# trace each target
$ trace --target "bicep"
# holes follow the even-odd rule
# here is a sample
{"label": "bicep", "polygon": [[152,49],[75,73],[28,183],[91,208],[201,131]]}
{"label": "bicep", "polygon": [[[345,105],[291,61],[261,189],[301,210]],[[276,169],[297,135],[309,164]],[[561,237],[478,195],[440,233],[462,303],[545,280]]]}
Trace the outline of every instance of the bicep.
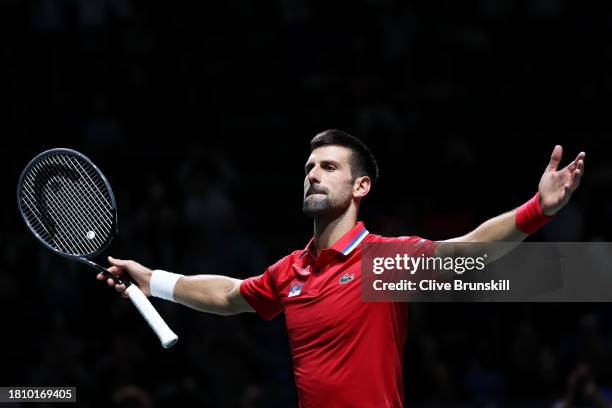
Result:
{"label": "bicep", "polygon": [[457,255],[459,250],[465,247],[466,243],[472,242],[469,234],[463,236],[445,240],[437,241],[437,244],[435,248],[434,255],[436,257],[452,257]]}
{"label": "bicep", "polygon": [[239,279],[232,279],[233,285],[227,296],[228,303],[232,306],[232,310],[236,313],[251,312],[256,312],[253,308],[242,295],[240,291],[240,287],[243,281]]}

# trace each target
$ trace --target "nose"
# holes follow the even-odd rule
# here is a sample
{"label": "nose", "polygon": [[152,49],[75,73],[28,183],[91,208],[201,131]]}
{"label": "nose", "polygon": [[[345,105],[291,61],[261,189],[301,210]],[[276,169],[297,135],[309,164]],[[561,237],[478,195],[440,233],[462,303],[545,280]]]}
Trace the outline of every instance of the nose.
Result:
{"label": "nose", "polygon": [[319,183],[320,181],[320,173],[317,166],[314,166],[310,171],[307,176],[308,180],[310,184]]}

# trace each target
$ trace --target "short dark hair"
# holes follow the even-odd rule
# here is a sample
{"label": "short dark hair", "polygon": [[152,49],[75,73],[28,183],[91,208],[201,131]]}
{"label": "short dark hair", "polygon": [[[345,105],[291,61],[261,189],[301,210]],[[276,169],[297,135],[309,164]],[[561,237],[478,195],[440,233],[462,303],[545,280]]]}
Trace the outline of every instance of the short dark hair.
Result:
{"label": "short dark hair", "polygon": [[340,130],[334,129],[329,129],[317,134],[310,142],[310,150],[311,152],[317,148],[328,145],[336,145],[346,147],[353,151],[350,159],[351,171],[354,177],[369,176],[373,185],[379,179],[379,171],[376,159],[367,146],[358,138]]}

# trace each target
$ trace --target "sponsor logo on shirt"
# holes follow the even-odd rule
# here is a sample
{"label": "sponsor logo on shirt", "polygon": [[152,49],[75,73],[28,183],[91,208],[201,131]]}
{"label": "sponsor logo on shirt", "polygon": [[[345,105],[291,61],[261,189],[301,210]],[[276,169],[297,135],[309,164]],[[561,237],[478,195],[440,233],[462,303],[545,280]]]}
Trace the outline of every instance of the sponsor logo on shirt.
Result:
{"label": "sponsor logo on shirt", "polygon": [[347,272],[346,274],[342,275],[339,280],[339,284],[344,284],[349,282],[353,280],[354,278],[354,274],[350,274],[350,276]]}

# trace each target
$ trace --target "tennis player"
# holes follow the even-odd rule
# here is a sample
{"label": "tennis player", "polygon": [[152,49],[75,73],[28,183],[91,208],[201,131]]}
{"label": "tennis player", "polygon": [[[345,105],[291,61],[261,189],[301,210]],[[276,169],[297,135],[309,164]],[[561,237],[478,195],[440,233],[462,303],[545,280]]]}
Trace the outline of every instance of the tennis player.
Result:
{"label": "tennis player", "polygon": [[[360,264],[361,246],[367,242],[397,242],[410,244],[415,254],[443,256],[450,247],[449,242],[521,241],[541,227],[566,204],[578,186],[584,170],[585,153],[581,152],[572,163],[558,171],[562,156],[562,146],[556,146],[540,181],[538,191],[533,198],[520,207],[488,220],[464,236],[446,241],[432,241],[415,236],[383,237],[369,232],[358,218],[360,204],[370,191],[378,176],[377,162],[371,152],[359,139],[339,130],[328,130],[316,135],[311,142],[311,152],[305,165],[303,212],[314,219],[314,236],[304,249],[294,251],[269,267],[263,274],[243,280],[213,275],[186,276],[161,270],[152,270],[134,261],[109,258],[109,272],[119,276],[129,274],[145,294],[173,301],[201,311],[223,315],[231,315],[244,312],[255,312],[267,321],[284,312],[289,337],[300,407],[390,407],[399,408],[403,406],[403,352],[407,329],[407,303],[363,302],[360,298]],[[108,284],[123,293],[126,287],[107,278]],[[101,273],[99,280],[107,279]]]}

